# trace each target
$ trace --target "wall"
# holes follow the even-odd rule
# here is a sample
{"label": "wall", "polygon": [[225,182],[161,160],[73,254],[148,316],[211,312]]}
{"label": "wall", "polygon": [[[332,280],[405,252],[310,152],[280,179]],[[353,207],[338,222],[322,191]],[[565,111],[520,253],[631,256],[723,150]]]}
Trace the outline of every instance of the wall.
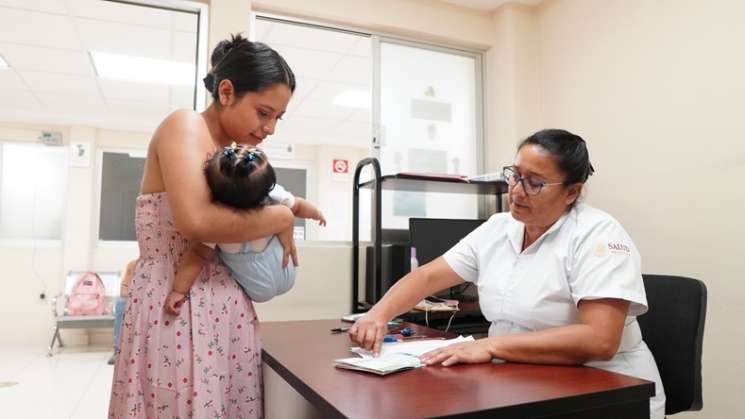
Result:
{"label": "wall", "polygon": [[[64,256],[62,242],[44,244],[38,243],[25,243],[1,242],[0,247],[0,265],[4,269],[3,279],[0,284],[0,345],[32,342],[50,342],[52,333],[49,298],[62,290],[59,274],[62,270]],[[47,125],[29,125],[10,123],[0,123],[0,142],[24,142],[35,143],[41,130],[62,132],[65,137],[69,137],[70,128],[66,127]],[[42,301],[39,297],[42,292],[48,297]]]}
{"label": "wall", "polygon": [[515,153],[515,147],[518,141],[541,127],[538,78],[540,73],[537,49],[538,24],[536,8],[513,4],[508,4],[498,9],[492,16],[493,33],[493,47],[486,53],[487,97],[486,117],[487,125],[487,165],[486,172],[497,172],[505,165],[510,164]]}
{"label": "wall", "polygon": [[699,278],[707,283],[709,300],[704,348],[704,411],[690,416],[712,418],[736,418],[745,416],[740,382],[745,373],[745,362],[741,357],[745,336],[742,332],[745,260],[739,241],[745,231],[745,189],[740,185],[745,177],[745,143],[741,135],[742,103],[745,93],[745,56],[740,53],[745,35],[745,3],[739,1],[611,0],[556,0],[545,2],[538,10],[536,50],[541,71],[535,81],[540,89],[540,114],[543,127],[564,127],[586,137],[597,174],[591,180],[587,201],[612,213],[625,225],[642,254],[644,272],[675,274]]}
{"label": "wall", "polygon": [[[352,6],[347,0],[252,0],[252,10],[309,19],[313,21],[383,33],[394,34],[401,37],[410,37],[425,41],[460,45],[465,47],[480,48],[488,47],[492,41],[492,29],[489,15],[479,11],[433,0],[356,0]],[[218,2],[213,2],[213,7],[219,6]]]}

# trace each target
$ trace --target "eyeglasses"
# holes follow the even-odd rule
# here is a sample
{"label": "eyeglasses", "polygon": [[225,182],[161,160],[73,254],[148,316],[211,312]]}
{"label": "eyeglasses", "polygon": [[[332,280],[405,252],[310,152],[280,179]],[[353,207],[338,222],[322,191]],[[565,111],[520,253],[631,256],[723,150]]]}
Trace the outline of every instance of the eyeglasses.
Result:
{"label": "eyeglasses", "polygon": [[508,184],[510,188],[514,188],[520,182],[526,194],[534,196],[539,194],[543,187],[563,184],[563,182],[555,182],[549,183],[542,181],[535,180],[529,176],[520,176],[513,166],[503,167],[502,176]]}

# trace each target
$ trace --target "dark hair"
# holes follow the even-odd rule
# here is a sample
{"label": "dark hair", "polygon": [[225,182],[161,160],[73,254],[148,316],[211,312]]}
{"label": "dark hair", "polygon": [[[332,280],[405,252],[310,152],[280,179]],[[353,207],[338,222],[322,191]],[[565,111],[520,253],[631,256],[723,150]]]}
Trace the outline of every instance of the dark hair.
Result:
{"label": "dark hair", "polygon": [[556,159],[559,169],[566,174],[566,178],[563,184],[568,186],[577,183],[585,183],[589,176],[594,173],[594,169],[589,159],[589,154],[584,140],[579,136],[565,130],[557,129],[544,129],[533,134],[525,139],[518,145],[518,151],[525,145],[537,145],[546,150]]}
{"label": "dark hair", "polygon": [[286,84],[293,93],[296,86],[294,74],[285,60],[273,49],[262,43],[248,41],[239,34],[231,35],[231,39],[221,41],[215,48],[211,57],[212,69],[203,80],[206,88],[211,94],[214,100],[219,104],[219,93],[217,88],[222,80],[227,79],[233,83],[236,96],[240,97],[247,92],[258,92],[277,83]]}
{"label": "dark hair", "polygon": [[234,147],[227,147],[214,153],[205,164],[204,172],[214,201],[239,209],[249,209],[261,206],[269,193],[273,189],[276,182],[276,174],[261,150],[243,145],[238,145]]}

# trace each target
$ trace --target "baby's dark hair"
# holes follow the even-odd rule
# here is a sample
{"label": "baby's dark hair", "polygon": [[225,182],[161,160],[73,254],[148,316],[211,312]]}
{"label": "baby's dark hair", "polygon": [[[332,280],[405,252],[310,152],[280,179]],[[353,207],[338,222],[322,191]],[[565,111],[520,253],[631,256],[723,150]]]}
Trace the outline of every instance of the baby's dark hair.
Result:
{"label": "baby's dark hair", "polygon": [[237,145],[218,150],[208,159],[205,165],[204,172],[214,201],[239,209],[249,209],[261,206],[276,183],[276,176],[272,167],[269,163],[264,152],[257,148],[244,145]]}

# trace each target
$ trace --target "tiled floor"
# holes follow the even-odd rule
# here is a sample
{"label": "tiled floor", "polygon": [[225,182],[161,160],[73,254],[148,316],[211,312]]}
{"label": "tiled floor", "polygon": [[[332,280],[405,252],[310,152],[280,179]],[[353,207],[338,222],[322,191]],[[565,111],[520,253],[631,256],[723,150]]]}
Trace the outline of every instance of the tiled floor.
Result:
{"label": "tiled floor", "polygon": [[53,357],[47,357],[44,348],[8,347],[0,347],[0,405],[3,409],[0,414],[3,418],[24,419],[101,419],[106,418],[113,371],[113,366],[107,365],[107,361],[112,353],[109,347],[66,347],[56,351]]}

